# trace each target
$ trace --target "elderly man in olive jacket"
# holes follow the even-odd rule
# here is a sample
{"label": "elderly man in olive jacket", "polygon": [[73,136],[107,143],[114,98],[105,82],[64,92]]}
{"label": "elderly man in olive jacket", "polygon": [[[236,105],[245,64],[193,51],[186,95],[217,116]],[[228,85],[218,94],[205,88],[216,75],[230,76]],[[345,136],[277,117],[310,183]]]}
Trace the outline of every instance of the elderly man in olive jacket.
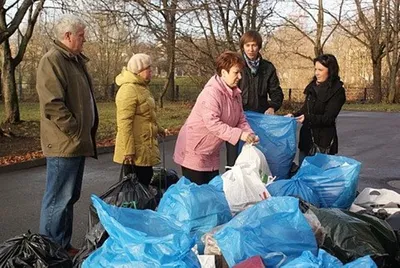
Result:
{"label": "elderly man in olive jacket", "polygon": [[77,249],[73,248],[70,243],[72,234],[73,214],[73,207],[80,197],[85,160],[87,156],[97,157],[95,139],[98,123],[98,115],[95,100],[93,95],[91,79],[84,64],[89,60],[82,54],[83,44],[85,40],[85,24],[80,18],[70,15],[66,15],[59,20],[55,28],[57,38],[52,47],[43,57],[39,64],[37,72],[37,89],[40,101],[41,123],[41,141],[42,149],[47,161],[46,187],[42,203],[40,222],[40,233],[46,235],[66,249],[72,255],[77,254]]}

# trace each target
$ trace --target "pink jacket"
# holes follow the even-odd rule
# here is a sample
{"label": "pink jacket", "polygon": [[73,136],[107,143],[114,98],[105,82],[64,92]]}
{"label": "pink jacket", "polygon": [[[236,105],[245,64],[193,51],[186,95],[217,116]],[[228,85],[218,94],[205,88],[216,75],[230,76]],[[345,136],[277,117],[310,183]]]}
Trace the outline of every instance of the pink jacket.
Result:
{"label": "pink jacket", "polygon": [[234,145],[239,141],[242,131],[247,131],[253,133],[243,113],[241,92],[239,88],[230,89],[219,76],[215,75],[208,82],[199,95],[193,108],[188,118],[179,133],[176,144],[174,154],[174,160],[177,164],[196,171],[212,171],[219,170],[220,160],[219,160],[221,144],[226,141]]}

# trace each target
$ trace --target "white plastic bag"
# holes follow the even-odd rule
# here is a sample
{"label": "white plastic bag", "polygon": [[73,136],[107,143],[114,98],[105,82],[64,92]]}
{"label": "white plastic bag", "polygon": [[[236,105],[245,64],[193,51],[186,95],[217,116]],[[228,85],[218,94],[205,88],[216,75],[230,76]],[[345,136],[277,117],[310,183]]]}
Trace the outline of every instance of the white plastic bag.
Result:
{"label": "white plastic bag", "polygon": [[201,268],[216,268],[215,261],[215,256],[213,255],[198,255],[199,263],[200,261]]}
{"label": "white plastic bag", "polygon": [[236,160],[234,165],[237,166],[251,166],[259,175],[262,181],[267,183],[268,179],[271,175],[271,172],[268,165],[267,161],[263,152],[256,147],[250,144],[244,144],[241,151]]}
{"label": "white plastic bag", "polygon": [[369,207],[376,208],[374,207],[384,206],[390,203],[394,203],[398,205],[400,205],[400,194],[394,191],[386,189],[379,189],[369,188],[367,187],[357,196],[354,202],[354,204],[364,207]]}
{"label": "white plastic bag", "polygon": [[354,211],[355,206],[361,207],[365,209],[372,209],[375,213],[380,209],[384,209],[390,214],[400,211],[400,194],[392,190],[384,189],[376,189],[367,187],[357,196],[350,211]]}
{"label": "white plastic bag", "polygon": [[232,213],[239,212],[256,203],[270,197],[265,185],[261,180],[260,176],[254,165],[252,166],[247,165],[236,166],[236,165],[232,167],[232,169],[227,171],[221,175],[223,182],[223,190],[229,206]]}

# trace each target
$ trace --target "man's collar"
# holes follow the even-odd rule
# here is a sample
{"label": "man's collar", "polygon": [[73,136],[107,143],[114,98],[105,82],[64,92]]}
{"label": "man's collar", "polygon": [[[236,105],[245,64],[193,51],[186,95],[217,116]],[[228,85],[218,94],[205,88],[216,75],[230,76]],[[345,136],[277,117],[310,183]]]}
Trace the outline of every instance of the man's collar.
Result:
{"label": "man's collar", "polygon": [[83,61],[85,63],[89,61],[89,57],[88,59],[84,54],[80,53],[77,55],[71,52],[71,50],[61,42],[57,40],[54,40],[54,46],[67,58],[73,60]]}

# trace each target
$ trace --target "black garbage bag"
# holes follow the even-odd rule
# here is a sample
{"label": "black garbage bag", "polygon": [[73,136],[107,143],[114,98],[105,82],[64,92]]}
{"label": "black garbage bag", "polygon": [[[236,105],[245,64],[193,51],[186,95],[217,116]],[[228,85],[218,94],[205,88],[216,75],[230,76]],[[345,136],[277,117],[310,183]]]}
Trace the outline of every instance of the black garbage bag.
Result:
{"label": "black garbage bag", "polygon": [[365,214],[373,216],[382,220],[386,220],[390,215],[385,209],[379,209],[376,211],[375,211],[371,208],[367,208],[369,209],[365,209],[355,212],[358,214],[364,215]]}
{"label": "black garbage bag", "polygon": [[166,169],[162,167],[153,167],[153,176],[149,186],[155,190],[153,191],[157,191],[156,200],[158,204],[163,195],[170,186],[178,182],[179,181],[179,177],[176,171],[172,169]]}
{"label": "black garbage bag", "polygon": [[155,187],[159,189],[161,189],[165,191],[173,184],[177,183],[179,181],[179,177],[176,171],[172,169],[166,169],[162,167],[154,167],[153,170],[153,176],[151,181],[150,184]]}
{"label": "black garbage bag", "polygon": [[344,263],[350,262],[360,257],[370,255],[379,267],[400,267],[399,256],[399,246],[397,242],[397,238],[391,227],[384,221],[368,214],[363,215],[344,210],[333,208],[317,208],[310,205],[308,206],[317,217],[325,231],[325,239],[321,247]]}
{"label": "black garbage bag", "polygon": [[400,212],[395,212],[394,214],[390,215],[386,218],[386,222],[391,226],[393,230],[398,231],[400,231]]}
{"label": "black garbage bag", "polygon": [[395,213],[386,218],[386,222],[391,226],[395,233],[398,241],[399,247],[400,245],[400,212],[395,212]]}
{"label": "black garbage bag", "polygon": [[[147,209],[156,210],[157,204],[155,197],[157,192],[152,190],[148,187],[140,183],[139,182],[135,174],[128,174],[122,178],[122,180],[110,187],[108,191],[99,197],[109,204],[121,207],[126,207],[136,209]],[[74,259],[74,267],[80,267],[83,260],[89,256],[91,252],[100,247],[108,237],[108,234],[100,222],[96,210],[92,204],[89,209],[89,215],[88,230],[85,236],[85,243]]]}
{"label": "black garbage bag", "polygon": [[68,268],[72,267],[72,262],[66,250],[56,243],[53,242],[45,236],[38,234],[32,234],[29,230],[27,233],[17,236],[6,241],[0,245],[0,267],[5,268],[20,268],[24,267],[45,268]]}

